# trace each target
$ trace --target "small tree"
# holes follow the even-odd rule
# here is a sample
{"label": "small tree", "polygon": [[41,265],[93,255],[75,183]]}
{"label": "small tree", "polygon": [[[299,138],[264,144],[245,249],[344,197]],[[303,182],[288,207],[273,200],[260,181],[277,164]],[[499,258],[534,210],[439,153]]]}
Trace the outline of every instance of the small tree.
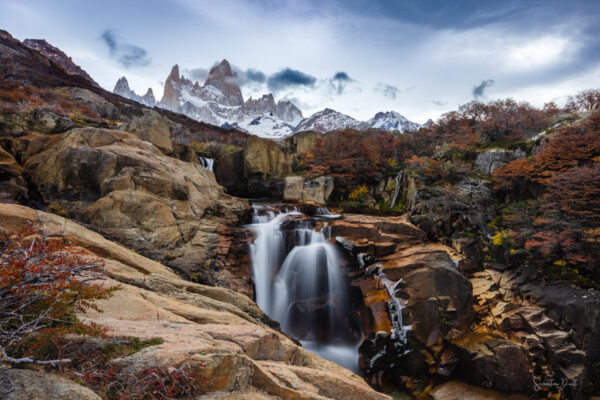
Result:
{"label": "small tree", "polygon": [[[68,246],[62,238],[51,238],[43,231],[31,226],[15,232],[0,234],[0,346],[4,347],[6,354],[2,354],[2,359],[11,363],[25,363],[54,364],[68,361],[62,359],[61,343],[66,333],[90,334],[94,336],[103,332],[99,327],[79,321],[75,315],[88,309],[97,309],[94,300],[106,298],[117,288],[105,287],[92,283],[104,277],[101,262],[85,255],[81,249]],[[58,359],[52,360],[44,359],[55,350]],[[14,355],[21,358],[10,357]]]}
{"label": "small tree", "polygon": [[574,96],[569,96],[566,106],[566,109],[571,111],[588,110],[596,110],[600,109],[600,89],[590,89],[581,91]]}

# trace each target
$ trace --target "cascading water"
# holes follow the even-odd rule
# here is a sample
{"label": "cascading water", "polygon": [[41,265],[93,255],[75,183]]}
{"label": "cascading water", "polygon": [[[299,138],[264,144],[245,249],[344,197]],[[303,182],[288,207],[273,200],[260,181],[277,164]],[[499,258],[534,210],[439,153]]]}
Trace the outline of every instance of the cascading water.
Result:
{"label": "cascading water", "polygon": [[212,172],[215,172],[213,171],[214,163],[214,159],[203,157],[198,157],[199,160],[201,165]]}
{"label": "cascading water", "polygon": [[[294,209],[281,212],[261,206],[254,206],[254,215],[251,227],[256,235],[255,241],[250,246],[257,304],[272,318],[280,322],[283,331],[299,339],[307,349],[316,353],[325,358],[356,371],[358,367],[358,338],[349,333],[348,323],[349,304],[347,283],[340,269],[340,260],[337,248],[328,242],[323,232],[314,230],[310,220],[303,219],[303,214]],[[282,232],[282,226],[285,222],[286,228]]]}

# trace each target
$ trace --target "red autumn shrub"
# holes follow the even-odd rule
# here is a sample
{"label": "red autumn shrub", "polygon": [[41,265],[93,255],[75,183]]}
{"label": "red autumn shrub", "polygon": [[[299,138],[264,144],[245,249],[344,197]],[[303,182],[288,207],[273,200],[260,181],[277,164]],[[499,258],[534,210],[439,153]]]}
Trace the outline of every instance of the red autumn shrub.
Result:
{"label": "red autumn shrub", "polygon": [[101,391],[111,400],[148,400],[195,399],[202,391],[202,384],[207,381],[202,376],[203,363],[191,365],[187,364],[177,367],[170,368],[162,366],[153,366],[137,372],[127,372],[117,364],[109,363],[98,369],[84,373],[83,378],[85,382],[97,391]]}
{"label": "red autumn shrub", "polygon": [[330,175],[336,180],[336,188],[349,188],[358,186],[364,183],[371,183],[378,173],[383,172],[387,168],[393,168],[400,151],[400,144],[396,137],[389,133],[380,133],[366,134],[360,131],[348,130],[343,130],[326,134],[316,142],[311,151],[301,157],[300,163],[305,173],[311,176]]}
{"label": "red autumn shrub", "polygon": [[60,238],[49,238],[45,232],[31,227],[19,231],[0,234],[0,322],[0,345],[4,347],[7,353],[25,358],[17,359],[6,357],[9,362],[43,362],[67,333],[90,334],[99,334],[103,331],[95,325],[82,322],[77,319],[76,314],[91,308],[96,309],[93,301],[108,297],[116,288],[103,287],[93,282],[103,277],[102,264],[98,260],[90,259],[79,249],[69,246]]}

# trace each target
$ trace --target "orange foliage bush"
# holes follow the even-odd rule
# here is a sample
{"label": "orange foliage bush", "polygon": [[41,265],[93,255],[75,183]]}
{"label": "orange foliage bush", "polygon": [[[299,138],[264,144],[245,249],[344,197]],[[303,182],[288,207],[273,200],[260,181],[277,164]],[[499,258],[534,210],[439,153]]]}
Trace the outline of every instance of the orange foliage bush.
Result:
{"label": "orange foliage bush", "polygon": [[330,133],[319,139],[309,153],[305,154],[300,161],[302,167],[307,174],[313,176],[328,175],[334,177],[338,188],[345,188],[356,187],[363,183],[370,183],[378,174],[395,168],[397,159],[400,152],[400,143],[394,135],[387,133],[366,134],[359,131],[346,130]]}
{"label": "orange foliage bush", "polygon": [[[69,333],[97,335],[103,332],[97,326],[79,321],[75,315],[90,308],[97,309],[93,301],[107,297],[117,288],[111,287],[103,287],[92,282],[102,278],[102,263],[85,256],[82,251],[69,246],[61,239],[47,237],[45,233],[33,227],[0,236],[0,322],[0,343],[8,354],[16,354],[25,358],[20,360],[7,357],[10,362],[42,362],[39,358],[47,356],[50,348],[59,345],[63,337]],[[38,357],[37,361],[31,357]]]}

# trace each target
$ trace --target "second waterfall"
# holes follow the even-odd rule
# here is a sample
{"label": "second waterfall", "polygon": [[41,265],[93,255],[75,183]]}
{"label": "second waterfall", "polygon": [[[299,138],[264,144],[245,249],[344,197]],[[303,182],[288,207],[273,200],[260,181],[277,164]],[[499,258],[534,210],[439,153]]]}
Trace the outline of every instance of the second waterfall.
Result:
{"label": "second waterfall", "polygon": [[358,337],[349,316],[351,312],[348,296],[348,285],[340,267],[340,255],[336,247],[330,243],[322,232],[314,229],[311,220],[295,209],[286,209],[282,211],[264,206],[254,206],[254,214],[251,228],[256,235],[254,243],[250,245],[257,304],[272,318],[280,322],[283,331],[300,340],[306,348],[330,360],[347,367],[356,370]]}

